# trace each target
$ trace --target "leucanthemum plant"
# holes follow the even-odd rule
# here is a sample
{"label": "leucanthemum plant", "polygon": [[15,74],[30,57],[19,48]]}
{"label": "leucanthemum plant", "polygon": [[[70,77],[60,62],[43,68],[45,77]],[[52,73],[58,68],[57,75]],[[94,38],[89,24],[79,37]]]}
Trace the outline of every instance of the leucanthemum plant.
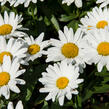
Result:
{"label": "leucanthemum plant", "polygon": [[66,4],[65,3],[69,6],[70,5],[74,2],[77,7],[80,8],[82,7],[82,0],[62,0],[62,4]]}
{"label": "leucanthemum plant", "polygon": [[33,60],[31,61],[33,61],[38,58],[42,56],[45,52],[44,48],[48,47],[50,45],[50,41],[49,40],[45,41],[43,41],[44,35],[44,33],[41,33],[35,40],[33,37],[33,36],[28,37],[30,36],[25,37],[25,44],[28,50],[27,51],[27,55],[25,61]]}
{"label": "leucanthemum plant", "polygon": [[109,0],[97,0],[96,2],[97,4],[101,3],[100,7],[102,8],[108,5],[109,4]]}
{"label": "leucanthemum plant", "polygon": [[18,102],[15,108],[14,107],[12,102],[9,102],[7,108],[8,109],[23,109],[23,106],[22,101],[18,101]]}
{"label": "leucanthemum plant", "polygon": [[25,30],[25,27],[24,29],[20,23],[22,22],[22,19],[23,21],[22,15],[18,15],[18,13],[16,16],[14,12],[7,13],[9,12],[5,11],[4,13],[4,17],[2,17],[1,13],[0,16],[0,36],[3,36],[7,38],[16,37],[24,37],[25,33],[20,30]]}
{"label": "leucanthemum plant", "polygon": [[3,63],[0,67],[0,96],[2,96],[2,95],[7,99],[11,98],[10,97],[10,90],[16,93],[20,93],[20,89],[16,86],[17,84],[24,85],[25,83],[26,82],[22,79],[17,78],[25,72],[25,69],[19,70],[20,64],[19,65],[19,60],[16,58],[11,61],[11,60],[10,56],[4,56],[3,61]]}
{"label": "leucanthemum plant", "polygon": [[104,28],[106,29],[94,30],[93,29],[93,33],[91,33],[89,32],[85,37],[85,38],[87,41],[86,45],[87,44],[88,45],[84,46],[85,53],[86,51],[84,59],[88,62],[86,63],[93,63],[97,64],[98,73],[99,71],[100,73],[105,65],[107,69],[109,72],[109,39],[108,35],[109,37],[109,32],[108,28]]}
{"label": "leucanthemum plant", "polygon": [[53,103],[57,98],[58,100],[60,105],[63,105],[64,103],[65,96],[68,100],[71,100],[72,98],[72,94],[77,95],[78,93],[77,89],[79,84],[83,82],[83,79],[78,79],[79,75],[79,71],[78,67],[75,67],[71,65],[73,64],[68,64],[64,61],[63,61],[60,63],[55,64],[53,65],[54,66],[50,65],[46,68],[46,72],[43,72],[42,74],[42,78],[39,79],[39,80],[44,86],[44,88],[41,88],[40,91],[42,93],[49,93],[45,99],[45,100],[49,100],[52,99]]}
{"label": "leucanthemum plant", "polygon": [[83,31],[88,32],[86,31],[90,31],[94,29],[103,29],[107,26],[109,26],[109,9],[107,7],[103,8],[101,8],[95,7],[95,9],[94,7],[90,13],[89,11],[85,17],[80,19],[80,21],[82,24],[83,25],[79,25]]}
{"label": "leucanthemum plant", "polygon": [[75,33],[75,35],[72,28],[70,28],[69,30],[67,26],[64,27],[64,31],[63,33],[60,29],[58,33],[59,33],[59,40],[55,39],[50,39],[51,45],[54,47],[50,47],[47,51],[47,53],[46,51],[47,57],[46,62],[55,61],[53,62],[62,61],[64,60],[68,63],[79,64],[77,65],[82,64],[85,68],[85,63],[83,58],[82,58],[84,55],[83,48],[84,44],[83,37],[83,31],[82,33],[81,29],[78,29]]}
{"label": "leucanthemum plant", "polygon": [[26,57],[27,48],[23,46],[25,45],[21,44],[19,41],[16,40],[18,39],[10,38],[7,43],[5,38],[1,36],[0,39],[0,64],[4,63],[3,62],[3,59],[5,55],[10,56],[11,60],[12,59],[17,57],[20,61],[24,61],[22,60],[25,56]]}

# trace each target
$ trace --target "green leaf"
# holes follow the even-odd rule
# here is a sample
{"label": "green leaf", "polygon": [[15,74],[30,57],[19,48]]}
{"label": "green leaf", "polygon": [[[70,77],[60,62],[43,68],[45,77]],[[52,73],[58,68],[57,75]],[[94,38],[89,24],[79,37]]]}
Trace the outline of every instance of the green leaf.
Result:
{"label": "green leaf", "polygon": [[57,31],[60,30],[59,24],[55,16],[53,15],[52,14],[51,21]]}
{"label": "green leaf", "polygon": [[109,77],[109,72],[96,72],[95,75],[98,76],[105,77]]}
{"label": "green leaf", "polygon": [[50,109],[48,107],[48,103],[45,101],[44,100],[44,104],[42,108],[40,109]]}
{"label": "green leaf", "polygon": [[44,20],[45,23],[48,27],[51,23],[47,17],[45,15]]}
{"label": "green leaf", "polygon": [[27,102],[30,98],[32,94],[32,91],[29,89],[27,89],[27,94],[25,99],[26,99]]}
{"label": "green leaf", "polygon": [[82,100],[80,96],[78,95],[77,94],[77,98],[78,106],[81,107],[82,107]]}
{"label": "green leaf", "polygon": [[99,87],[94,87],[94,93],[102,93],[109,92],[109,85],[105,84],[103,86]]}
{"label": "green leaf", "polygon": [[74,31],[76,31],[78,27],[78,21],[74,20],[70,22],[67,26],[73,28]]}
{"label": "green leaf", "polygon": [[82,102],[86,101],[88,99],[92,96],[94,92],[90,90],[87,90],[85,95],[82,99]]}
{"label": "green leaf", "polygon": [[66,22],[70,21],[78,16],[71,15],[67,16],[68,15],[61,15],[61,18],[59,20],[62,22]]}

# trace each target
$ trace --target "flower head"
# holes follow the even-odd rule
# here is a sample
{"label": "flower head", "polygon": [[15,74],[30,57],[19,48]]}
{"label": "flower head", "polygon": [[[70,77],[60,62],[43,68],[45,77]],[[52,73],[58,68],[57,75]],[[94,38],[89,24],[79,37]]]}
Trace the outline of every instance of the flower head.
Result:
{"label": "flower head", "polygon": [[5,11],[4,14],[4,19],[0,13],[0,36],[3,36],[7,38],[16,37],[22,37],[26,34],[23,32],[21,32],[21,28],[23,31],[22,25],[20,24],[23,19],[21,15],[19,17],[18,13],[16,16],[14,12],[10,12],[9,15],[7,11]]}
{"label": "flower head", "polygon": [[85,65],[84,61],[82,57],[84,55],[83,48],[82,46],[84,45],[83,38],[83,31],[82,33],[81,29],[78,29],[74,35],[74,33],[72,28],[68,29],[65,25],[64,30],[64,31],[63,33],[60,29],[59,32],[59,40],[55,39],[51,39],[50,42],[51,40],[51,45],[54,47],[51,47],[47,50],[46,55],[47,53],[47,57],[46,62],[55,61],[53,62],[62,61],[64,60],[68,63],[75,63],[79,65],[79,64],[83,64]]}
{"label": "flower head", "polygon": [[83,31],[87,32],[88,31],[93,31],[95,29],[103,29],[107,26],[109,26],[109,9],[106,8],[106,7],[102,9],[97,7],[93,8],[91,12],[88,12],[86,16],[84,18],[80,18],[82,19],[80,20],[82,24],[82,25],[79,26],[81,27]]}
{"label": "flower head", "polygon": [[7,99],[9,99],[10,95],[10,90],[16,93],[20,93],[20,91],[18,87],[17,88],[16,84],[20,84],[24,85],[25,83],[25,81],[21,79],[18,79],[19,76],[25,72],[25,69],[19,70],[20,65],[18,59],[16,58],[11,61],[11,60],[10,56],[6,56],[6,54],[3,59],[3,63],[0,67],[0,96],[2,95]]}
{"label": "flower head", "polygon": [[37,58],[42,56],[42,53],[43,55],[45,51],[43,49],[49,45],[50,44],[49,41],[43,41],[44,35],[44,33],[42,33],[35,39],[34,40],[33,36],[27,37],[25,37],[25,43],[27,44],[27,48],[28,48],[26,61],[32,60],[32,61],[36,59]]}
{"label": "flower head", "polygon": [[82,81],[83,83],[83,79],[78,79],[79,75],[79,71],[78,67],[75,67],[71,65],[73,64],[68,64],[64,61],[63,61],[60,63],[52,65],[54,66],[50,65],[48,66],[46,70],[48,72],[43,72],[42,74],[42,78],[39,79],[39,80],[44,86],[44,88],[42,88],[41,87],[40,92],[45,93],[49,93],[48,96],[44,99],[48,100],[52,99],[53,103],[54,102],[56,98],[57,99],[59,100],[59,104],[62,105],[64,104],[64,100],[65,96],[66,96],[68,100],[71,100],[72,96],[72,94],[78,94],[78,91],[76,90],[78,87],[78,83],[79,85]]}
{"label": "flower head", "polygon": [[106,66],[106,67],[109,71],[109,36],[108,38],[109,34],[108,28],[104,28],[106,29],[94,30],[93,29],[93,33],[88,32],[88,33],[85,37],[86,41],[87,39],[87,44],[88,45],[84,46],[84,51],[86,52],[85,55],[84,60],[86,60],[88,64],[89,62],[89,64],[93,63],[97,64],[97,68],[99,72],[101,72],[103,67]]}
{"label": "flower head", "polygon": [[0,47],[1,45],[0,50],[0,64],[4,63],[3,62],[3,59],[5,55],[10,56],[11,60],[12,59],[16,57],[21,60],[25,57],[26,57],[27,48],[22,45],[24,44],[22,44],[15,39],[14,38],[10,38],[7,43],[6,40],[4,37],[0,37]]}

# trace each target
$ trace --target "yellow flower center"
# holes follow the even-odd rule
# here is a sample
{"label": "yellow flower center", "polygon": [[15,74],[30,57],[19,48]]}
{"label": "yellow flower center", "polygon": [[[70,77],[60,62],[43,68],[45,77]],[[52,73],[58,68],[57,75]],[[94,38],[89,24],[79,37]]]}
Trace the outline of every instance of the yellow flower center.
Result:
{"label": "yellow flower center", "polygon": [[0,63],[2,64],[3,63],[3,59],[5,55],[8,56],[10,56],[11,60],[12,58],[13,57],[11,53],[9,52],[3,51],[5,52],[1,52],[0,55]]}
{"label": "yellow flower center", "polygon": [[60,77],[58,80],[57,78],[56,85],[59,89],[63,89],[66,88],[69,82],[68,78],[64,77]]}
{"label": "yellow flower center", "polygon": [[28,48],[28,50],[29,54],[33,55],[39,52],[40,50],[40,46],[36,44],[32,44],[34,45],[30,45]]}
{"label": "yellow flower center", "polygon": [[98,45],[97,50],[99,55],[101,55],[105,56],[109,55],[109,42],[102,42]]}
{"label": "yellow flower center", "polygon": [[10,76],[9,73],[5,72],[1,72],[0,75],[0,87],[8,84],[9,80],[10,80]]}
{"label": "yellow flower center", "polygon": [[100,28],[104,29],[106,25],[107,26],[108,26],[108,22],[104,20],[101,21],[100,21],[96,24],[96,28],[100,29]]}
{"label": "yellow flower center", "polygon": [[61,49],[62,54],[66,57],[69,58],[73,58],[77,56],[79,51],[79,48],[77,47],[78,46],[73,43],[67,43],[63,45]]}
{"label": "yellow flower center", "polygon": [[11,33],[13,27],[9,24],[5,24],[1,26],[0,27],[0,35],[6,35]]}

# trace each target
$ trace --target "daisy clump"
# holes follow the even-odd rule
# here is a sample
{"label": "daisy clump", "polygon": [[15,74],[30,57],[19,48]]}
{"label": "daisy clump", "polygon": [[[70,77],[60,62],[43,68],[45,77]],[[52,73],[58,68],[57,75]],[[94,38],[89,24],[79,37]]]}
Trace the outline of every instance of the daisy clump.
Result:
{"label": "daisy clump", "polygon": [[68,27],[66,26],[64,27],[64,31],[63,33],[60,29],[58,33],[59,33],[59,40],[55,39],[50,39],[52,47],[49,48],[46,53],[47,55],[46,63],[47,62],[53,61],[55,62],[59,61],[63,61],[63,60],[67,62],[68,63],[75,63],[79,65],[79,64],[83,64],[85,67],[84,59],[82,58],[84,54],[83,49],[83,44],[84,46],[83,39],[83,31],[82,33],[81,29],[78,29],[74,35],[74,33],[72,28],[68,29]]}
{"label": "daisy clump", "polygon": [[20,24],[23,19],[21,14],[19,17],[18,13],[16,16],[14,12],[10,12],[9,15],[7,11],[5,11],[4,14],[4,19],[0,13],[0,36],[3,36],[7,38],[16,37],[22,37],[26,34],[25,33],[20,31],[20,30],[24,30],[24,27],[23,29],[21,24]]}
{"label": "daisy clump", "polygon": [[106,29],[94,30],[93,29],[93,33],[91,33],[89,32],[85,37],[85,38],[87,41],[87,46],[84,46],[84,49],[86,53],[85,52],[85,56],[84,58],[87,62],[88,63],[93,63],[97,64],[98,73],[99,72],[101,72],[103,67],[106,66],[106,67],[109,72],[109,36],[108,38],[109,34],[108,28],[104,28]]}
{"label": "daisy clump", "polygon": [[15,108],[14,107],[12,102],[9,102],[8,105],[7,109],[24,109],[23,106],[22,101],[18,101],[18,102]]}
{"label": "daisy clump", "polygon": [[97,4],[101,3],[100,7],[102,8],[108,5],[109,4],[109,0],[97,0],[96,2]]}
{"label": "daisy clump", "polygon": [[82,7],[82,0],[63,0],[62,3],[62,4],[66,4],[65,3],[69,6],[70,5],[74,2],[77,7],[80,8]]}
{"label": "daisy clump", "polygon": [[48,41],[43,41],[44,35],[44,33],[42,33],[35,39],[34,40],[33,36],[27,37],[25,37],[25,42],[28,49],[27,52],[27,58],[25,60],[27,61],[32,60],[33,61],[38,58],[42,56],[42,54],[46,53],[45,52],[44,48],[48,47],[50,44],[50,42]]}
{"label": "daisy clump", "polygon": [[60,62],[62,63],[55,64],[52,66],[53,65],[49,65],[46,69],[47,72],[43,72],[42,74],[42,78],[39,79],[39,80],[44,86],[44,88],[41,88],[40,91],[42,93],[49,93],[47,97],[46,96],[45,100],[50,100],[51,98],[53,102],[57,99],[59,100],[59,104],[62,105],[64,104],[64,100],[66,96],[68,100],[71,100],[72,96],[72,94],[77,95],[78,93],[77,89],[79,84],[83,82],[83,79],[78,79],[79,75],[79,71],[78,67],[75,67],[71,65],[73,64],[68,64],[64,61]]}
{"label": "daisy clump", "polygon": [[25,81],[21,79],[17,78],[25,72],[25,69],[19,70],[20,65],[18,59],[16,58],[11,61],[10,57],[8,56],[4,56],[3,63],[0,67],[0,96],[2,95],[7,99],[11,98],[10,97],[10,90],[16,93],[20,93],[20,89],[15,85],[19,84],[24,85],[25,83]]}
{"label": "daisy clump", "polygon": [[80,19],[80,23],[81,21],[82,25],[80,25],[81,29],[86,32],[91,30],[98,29],[103,29],[107,26],[109,26],[109,9],[106,7],[102,9],[97,7],[95,7],[95,9],[94,7],[90,13],[89,11],[85,17]]}

